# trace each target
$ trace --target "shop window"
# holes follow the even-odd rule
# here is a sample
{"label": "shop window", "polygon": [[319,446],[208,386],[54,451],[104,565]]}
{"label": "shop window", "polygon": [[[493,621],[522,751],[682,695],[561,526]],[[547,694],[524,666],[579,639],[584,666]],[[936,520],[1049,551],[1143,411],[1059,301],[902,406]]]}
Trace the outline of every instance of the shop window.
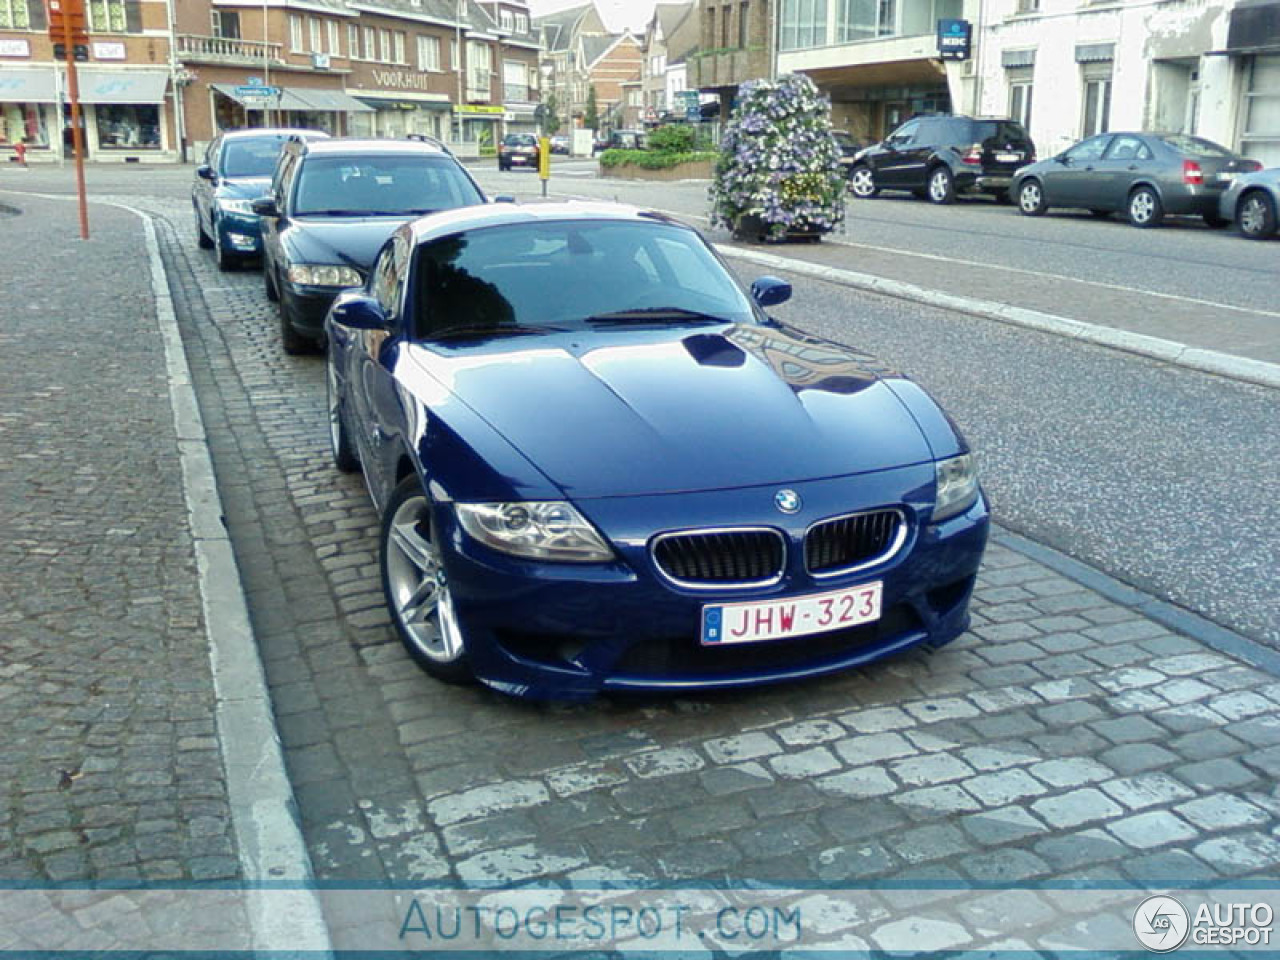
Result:
{"label": "shop window", "polygon": [[30,147],[48,147],[49,143],[44,110],[37,104],[5,103],[0,105],[0,146],[11,146],[20,141],[24,142]]}
{"label": "shop window", "polygon": [[99,105],[96,109],[99,149],[159,149],[161,145],[159,108],[155,105]]}
{"label": "shop window", "polygon": [[28,0],[0,0],[0,28],[17,29],[29,29],[31,25],[28,6]]}

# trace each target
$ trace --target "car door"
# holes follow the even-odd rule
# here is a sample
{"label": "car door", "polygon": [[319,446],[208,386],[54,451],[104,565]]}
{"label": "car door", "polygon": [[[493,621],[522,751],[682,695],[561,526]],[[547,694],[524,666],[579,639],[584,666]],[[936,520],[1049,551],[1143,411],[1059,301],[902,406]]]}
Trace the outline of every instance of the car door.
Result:
{"label": "car door", "polygon": [[263,271],[276,271],[277,281],[281,262],[280,243],[280,234],[287,221],[293,186],[300,158],[296,153],[286,150],[282,155],[274,174],[268,197],[275,201],[278,211],[278,216],[261,218],[261,228],[263,251]]}
{"label": "car door", "polygon": [[1092,209],[1119,210],[1124,208],[1130,190],[1135,180],[1153,172],[1153,153],[1143,138],[1132,134],[1116,134],[1113,138],[1101,160],[1096,165],[1096,182],[1090,181],[1084,205]]}
{"label": "car door", "polygon": [[873,153],[873,167],[875,180],[880,186],[902,188],[910,185],[908,179],[908,172],[913,164],[912,153],[921,124],[920,120],[911,120],[904,124],[887,137]]}
{"label": "car door", "polygon": [[1101,134],[1081,142],[1055,158],[1045,176],[1045,189],[1047,202],[1053,206],[1076,207],[1089,207],[1087,200],[1096,188],[1097,168],[1112,138],[1111,134]]}
{"label": "car door", "polygon": [[369,287],[370,295],[377,301],[387,320],[387,329],[353,331],[350,352],[350,384],[356,388],[347,394],[354,400],[358,428],[356,438],[367,481],[379,503],[384,502],[395,484],[395,473],[401,450],[399,439],[404,431],[403,412],[394,376],[395,364],[403,347],[406,320],[402,312],[408,271],[410,245],[405,231],[397,231],[384,247],[375,263]]}
{"label": "car door", "polygon": [[210,168],[214,173],[214,179],[196,178],[194,189],[194,194],[198,217],[207,234],[212,236],[213,228],[213,198],[217,183],[217,173],[223,139],[220,135],[207,148],[202,163]]}

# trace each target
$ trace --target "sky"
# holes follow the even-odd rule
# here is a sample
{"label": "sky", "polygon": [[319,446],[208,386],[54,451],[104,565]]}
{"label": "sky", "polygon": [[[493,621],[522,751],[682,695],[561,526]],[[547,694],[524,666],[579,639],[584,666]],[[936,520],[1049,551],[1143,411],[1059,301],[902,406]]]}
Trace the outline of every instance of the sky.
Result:
{"label": "sky", "polygon": [[[607,27],[612,30],[630,29],[634,32],[642,31],[651,18],[655,0],[595,0]],[[528,0],[528,5],[534,17],[583,4],[585,0]]]}

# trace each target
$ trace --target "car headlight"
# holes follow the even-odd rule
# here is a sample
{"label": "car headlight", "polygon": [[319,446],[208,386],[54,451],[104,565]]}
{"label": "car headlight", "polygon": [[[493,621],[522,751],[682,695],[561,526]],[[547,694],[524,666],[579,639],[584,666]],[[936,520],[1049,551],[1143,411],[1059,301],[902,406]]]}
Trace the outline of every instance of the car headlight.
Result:
{"label": "car headlight", "polygon": [[346,266],[301,264],[290,266],[287,275],[290,282],[298,285],[343,288],[356,287],[363,284],[363,279],[355,269]]}
{"label": "car headlight", "polygon": [[462,529],[475,540],[499,552],[530,559],[582,563],[605,562],[613,559],[613,552],[596,530],[570,503],[559,501],[539,501],[477,504],[456,503],[456,513]]}
{"label": "car headlight", "polygon": [[936,484],[936,501],[932,519],[939,522],[965,511],[976,501],[978,493],[978,478],[972,455],[966,454],[935,462]]}
{"label": "car headlight", "polygon": [[250,216],[254,216],[250,200],[241,198],[220,198],[217,202],[220,210],[224,212]]}

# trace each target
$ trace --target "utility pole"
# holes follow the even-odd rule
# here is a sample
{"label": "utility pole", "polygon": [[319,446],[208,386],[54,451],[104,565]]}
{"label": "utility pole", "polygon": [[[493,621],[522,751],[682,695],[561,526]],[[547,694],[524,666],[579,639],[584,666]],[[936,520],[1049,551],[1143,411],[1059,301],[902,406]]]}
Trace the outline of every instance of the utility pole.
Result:
{"label": "utility pole", "polygon": [[[262,8],[263,20],[263,81],[265,86],[271,87],[270,72],[270,41],[268,7],[268,0],[263,0]],[[271,101],[268,97],[263,103],[264,127],[271,128]]]}
{"label": "utility pole", "polygon": [[463,66],[464,57],[463,46],[463,33],[462,24],[466,6],[466,0],[458,0],[456,11],[456,37],[455,44],[457,53],[455,66],[457,78],[457,103],[455,109],[457,125],[457,142],[460,146],[463,141],[463,119],[464,89]]}
{"label": "utility pole", "polygon": [[173,93],[175,126],[180,162],[185,163],[187,160],[183,87],[179,83],[179,65],[177,57],[177,38],[175,0],[167,0],[167,14],[169,26],[169,57],[170,77]]}

